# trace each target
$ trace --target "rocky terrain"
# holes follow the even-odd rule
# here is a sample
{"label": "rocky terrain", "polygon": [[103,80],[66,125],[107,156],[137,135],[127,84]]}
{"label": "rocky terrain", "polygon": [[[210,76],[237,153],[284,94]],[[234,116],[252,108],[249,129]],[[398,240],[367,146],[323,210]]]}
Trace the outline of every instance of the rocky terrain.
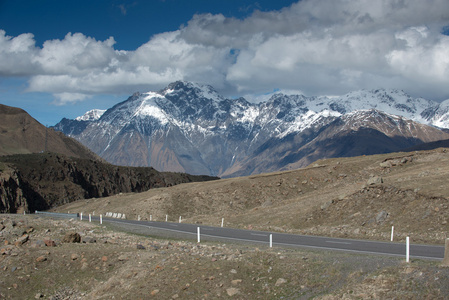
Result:
{"label": "rocky terrain", "polygon": [[120,193],[141,192],[154,188],[172,186],[180,183],[218,179],[213,177],[203,176],[194,176],[183,173],[161,173],[151,168],[124,167],[111,165],[101,161],[71,157],[60,154],[45,152],[46,153],[0,156],[0,212],[9,212],[13,213],[32,212],[36,210],[44,210],[81,199],[105,197]]}
{"label": "rocky terrain", "polygon": [[181,215],[184,222],[219,226],[223,217],[225,226],[261,230],[365,239],[390,240],[391,226],[395,226],[395,241],[404,241],[406,236],[410,236],[414,243],[424,242],[428,243],[443,244],[448,235],[449,223],[449,186],[446,181],[449,176],[449,151],[444,147],[435,150],[320,160],[305,168],[291,171],[271,173],[238,178],[223,179],[204,183],[191,183],[134,194],[124,194],[101,199],[82,200],[59,207],[55,211],[66,212],[78,212],[104,214],[108,212],[125,213],[127,218],[149,220],[151,214],[153,220],[164,221],[166,214],[175,223]]}
{"label": "rocky terrain", "polygon": [[314,251],[263,247],[249,244],[197,243],[188,240],[166,239],[126,234],[108,226],[68,219],[43,218],[36,215],[4,215],[0,216],[0,299],[235,299],[370,299],[444,299],[449,293],[449,268],[441,266],[439,262],[415,260],[405,264],[404,258],[351,254],[338,252]]}

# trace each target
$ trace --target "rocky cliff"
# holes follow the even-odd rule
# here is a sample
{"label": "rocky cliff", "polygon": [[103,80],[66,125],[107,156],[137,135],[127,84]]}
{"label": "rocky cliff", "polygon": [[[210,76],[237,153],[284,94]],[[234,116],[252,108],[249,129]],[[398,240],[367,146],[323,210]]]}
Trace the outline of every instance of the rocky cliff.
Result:
{"label": "rocky cliff", "polygon": [[0,157],[0,213],[20,213],[27,211],[44,210],[80,199],[99,198],[121,193],[140,192],[159,187],[166,187],[187,182],[212,180],[218,178],[205,176],[194,176],[183,173],[161,173],[152,168],[122,167],[87,159],[71,158],[63,155],[45,152],[38,154],[4,156]]}

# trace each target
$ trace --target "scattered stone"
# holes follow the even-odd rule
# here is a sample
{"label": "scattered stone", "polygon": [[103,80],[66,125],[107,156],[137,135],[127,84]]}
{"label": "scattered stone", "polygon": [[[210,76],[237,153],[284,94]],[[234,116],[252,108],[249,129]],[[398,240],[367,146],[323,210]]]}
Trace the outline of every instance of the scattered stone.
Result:
{"label": "scattered stone", "polygon": [[108,261],[108,257],[106,256],[102,256],[101,260],[104,262],[107,262]]}
{"label": "scattered stone", "polygon": [[230,288],[226,289],[226,291],[228,295],[229,296],[231,297],[239,293],[240,291],[239,289],[235,288]]}
{"label": "scattered stone", "polygon": [[39,299],[44,297],[45,296],[41,293],[37,293],[35,296],[35,299]]}
{"label": "scattered stone", "polygon": [[33,241],[32,241],[30,246],[33,248],[37,248],[46,246],[46,245],[45,241],[41,240],[35,240]]}
{"label": "scattered stone", "polygon": [[96,243],[96,239],[92,237],[90,237],[86,236],[82,238],[82,243]]}
{"label": "scattered stone", "polygon": [[371,185],[382,184],[383,182],[383,181],[382,177],[378,176],[373,176],[369,178],[367,182],[367,185]]}
{"label": "scattered stone", "polygon": [[45,240],[43,241],[47,247],[56,247],[56,242],[53,240]]}
{"label": "scattered stone", "polygon": [[331,201],[327,201],[326,203],[322,204],[320,208],[322,209],[320,210],[326,210],[333,202],[333,200],[329,200]]}
{"label": "scattered stone", "polygon": [[74,253],[72,254],[71,255],[71,260],[73,260],[73,261],[78,259],[79,257],[79,255]]}
{"label": "scattered stone", "polygon": [[390,161],[386,161],[381,163],[380,162],[380,167],[385,168],[390,168],[392,165]]}
{"label": "scattered stone", "polygon": [[81,268],[81,270],[87,270],[89,266],[87,262],[83,262]]}
{"label": "scattered stone", "polygon": [[388,213],[384,210],[383,210],[377,214],[376,219],[376,223],[379,223],[377,224],[384,222],[387,217],[388,217]]}
{"label": "scattered stone", "polygon": [[26,234],[24,235],[18,239],[16,240],[15,245],[16,246],[20,246],[27,242],[29,238],[30,237]]}
{"label": "scattered stone", "polygon": [[237,271],[235,269],[231,269],[230,273],[235,274],[237,274]]}
{"label": "scattered stone", "polygon": [[81,236],[77,233],[67,233],[64,237],[62,241],[65,243],[80,243],[81,241]]}
{"label": "scattered stone", "polygon": [[262,207],[265,207],[272,206],[272,201],[270,200],[266,200],[262,205]]}
{"label": "scattered stone", "polygon": [[151,292],[151,296],[154,296],[158,294],[160,292],[158,291],[160,290],[156,289]]}
{"label": "scattered stone", "polygon": [[118,258],[119,261],[125,261],[129,259],[128,256],[127,256],[123,254],[124,255],[120,255]]}
{"label": "scattered stone", "polygon": [[287,281],[287,280],[283,278],[280,278],[276,281],[275,286],[277,287],[282,285],[286,283]]}
{"label": "scattered stone", "polygon": [[137,244],[136,247],[138,250],[145,250],[146,249],[143,245],[139,244]]}
{"label": "scattered stone", "polygon": [[242,282],[242,279],[235,279],[237,280],[232,280],[231,283],[233,285],[237,285]]}
{"label": "scattered stone", "polygon": [[47,260],[48,259],[44,256],[38,256],[40,257],[36,258],[36,262],[43,262]]}

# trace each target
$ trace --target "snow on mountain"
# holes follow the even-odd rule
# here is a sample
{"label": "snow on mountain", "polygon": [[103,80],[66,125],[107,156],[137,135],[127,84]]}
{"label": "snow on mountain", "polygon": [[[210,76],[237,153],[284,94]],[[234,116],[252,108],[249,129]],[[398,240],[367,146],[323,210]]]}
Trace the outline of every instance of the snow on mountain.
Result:
{"label": "snow on mountain", "polygon": [[449,128],[449,99],[440,103],[437,108],[433,111],[433,115],[430,116],[430,123],[435,126],[442,128]]}
{"label": "snow on mountain", "polygon": [[87,112],[82,116],[77,117],[75,120],[80,121],[95,121],[99,119],[103,115],[106,110],[96,109],[94,109]]}
{"label": "snow on mountain", "polygon": [[[136,93],[129,98],[106,111],[94,110],[75,120],[64,120],[54,127],[77,139],[112,163],[144,166],[148,165],[160,170],[177,171],[199,174],[219,175],[224,174],[249,174],[261,171],[249,157],[254,157],[279,143],[295,143],[292,147],[301,147],[316,137],[328,126],[337,120],[348,126],[338,126],[340,131],[355,130],[364,127],[382,132],[386,136],[401,135],[417,143],[424,129],[406,129],[415,127],[412,121],[449,129],[449,99],[441,104],[421,98],[413,98],[402,91],[388,90],[356,91],[337,97],[274,94],[266,101],[258,103],[250,103],[244,98],[226,99],[209,86],[179,80],[156,92]],[[245,168],[245,170],[236,172],[236,168]],[[77,128],[76,121],[81,122]]]}

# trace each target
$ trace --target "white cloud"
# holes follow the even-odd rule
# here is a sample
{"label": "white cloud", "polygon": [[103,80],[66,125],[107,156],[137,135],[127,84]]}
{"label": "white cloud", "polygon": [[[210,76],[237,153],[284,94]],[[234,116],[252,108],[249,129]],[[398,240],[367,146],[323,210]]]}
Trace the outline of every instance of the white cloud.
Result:
{"label": "white cloud", "polygon": [[107,94],[128,93],[158,89],[173,81],[181,79],[210,84],[227,94],[264,94],[274,89],[289,90],[300,90],[312,95],[345,93],[349,91],[364,88],[399,88],[416,95],[436,99],[449,99],[449,37],[441,33],[442,27],[449,25],[449,2],[445,0],[361,0],[357,1],[335,0],[304,0],[278,11],[268,12],[257,12],[243,20],[210,14],[194,15],[188,24],[176,31],[158,34],[134,51],[121,51],[114,49],[114,37],[101,42],[80,33],[68,34],[64,39],[47,41],[40,47],[36,47],[33,34],[26,34],[10,37],[0,30],[0,76],[29,76],[29,91],[52,93],[60,103],[80,101],[94,94]]}

